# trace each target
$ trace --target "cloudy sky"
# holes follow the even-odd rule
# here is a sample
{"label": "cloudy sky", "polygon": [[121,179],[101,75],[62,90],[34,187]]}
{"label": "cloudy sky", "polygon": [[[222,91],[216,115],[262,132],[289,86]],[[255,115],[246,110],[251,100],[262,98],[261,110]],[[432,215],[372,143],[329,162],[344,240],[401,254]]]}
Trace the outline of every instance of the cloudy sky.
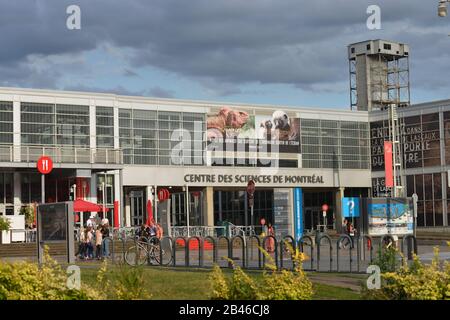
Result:
{"label": "cloudy sky", "polygon": [[[411,47],[411,97],[413,103],[450,98],[450,17],[440,19],[437,15],[437,0],[304,0],[69,0],[0,0],[0,86],[110,92],[158,97],[266,104],[349,108],[347,45],[354,42],[378,38],[408,43]],[[374,4],[381,6],[381,30],[367,30],[367,6]],[[81,7],[81,30],[68,30],[66,8],[73,3]]]}

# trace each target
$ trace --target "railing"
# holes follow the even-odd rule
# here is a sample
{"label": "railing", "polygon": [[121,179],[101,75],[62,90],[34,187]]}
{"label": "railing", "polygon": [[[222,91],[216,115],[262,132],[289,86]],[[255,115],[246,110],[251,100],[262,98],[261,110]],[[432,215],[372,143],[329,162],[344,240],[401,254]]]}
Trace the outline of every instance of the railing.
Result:
{"label": "railing", "polygon": [[[206,237],[217,237],[222,235],[226,235],[226,227],[218,226],[189,226],[189,236]],[[171,233],[172,237],[188,237],[188,226],[175,226],[171,228]]]}
{"label": "railing", "polygon": [[231,223],[229,223],[230,236],[232,237],[241,236],[247,237],[251,236],[256,235],[254,226],[238,226]]}
{"label": "railing", "polygon": [[119,149],[97,149],[77,147],[68,147],[24,146],[12,146],[0,145],[0,162],[20,162],[35,163],[42,155],[50,156],[54,163],[66,163],[89,164],[123,164],[123,152]]}
{"label": "railing", "polygon": [[[36,241],[36,229],[12,229],[8,231],[7,232],[9,236],[9,243],[32,243]],[[3,235],[4,234],[0,234],[0,243],[2,243]],[[18,240],[16,239],[18,238],[13,235],[19,235],[19,239],[23,238],[23,240]],[[23,237],[20,236],[22,233]]]}
{"label": "railing", "polygon": [[[238,236],[232,237],[221,236],[217,237],[202,237],[193,235],[189,237],[177,236],[165,236],[160,239],[152,237],[146,239],[133,237],[123,238],[119,240],[111,239],[111,248],[116,248],[112,258],[114,263],[121,263],[125,262],[131,265],[155,265],[177,267],[212,267],[216,264],[223,268],[233,268],[237,266],[248,269],[263,269],[267,268],[292,269],[296,267],[298,260],[293,260],[292,250],[298,249],[306,254],[306,260],[302,262],[304,271],[327,272],[366,273],[367,267],[373,263],[375,248],[386,248],[385,242],[382,238],[375,241],[369,236],[351,238],[347,235],[342,235],[337,239],[333,239],[326,235],[321,235],[316,243],[308,235],[297,241],[289,235],[282,238],[270,236],[262,237],[255,236],[247,237]],[[417,249],[415,245],[410,245],[405,255],[403,245],[399,250],[404,254],[400,258],[410,261]],[[402,239],[402,243],[409,241],[415,243],[415,237],[409,236]],[[160,252],[156,256],[151,243],[157,243],[155,250]],[[262,254],[261,250],[265,249],[266,253]]]}

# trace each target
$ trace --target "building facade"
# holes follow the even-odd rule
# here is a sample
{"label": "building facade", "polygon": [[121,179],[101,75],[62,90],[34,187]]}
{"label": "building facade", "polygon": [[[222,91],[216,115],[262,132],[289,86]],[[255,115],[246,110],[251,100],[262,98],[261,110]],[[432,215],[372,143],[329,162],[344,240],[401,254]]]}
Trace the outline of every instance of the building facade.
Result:
{"label": "building facade", "polygon": [[[239,226],[257,226],[261,218],[273,223],[286,233],[292,233],[299,213],[304,230],[312,230],[322,226],[338,230],[341,226],[341,199],[345,196],[383,196],[383,150],[378,147],[384,138],[387,115],[384,111],[356,111],[268,106],[145,98],[105,94],[0,88],[0,215],[18,215],[24,205],[42,202],[41,177],[36,168],[36,160],[44,154],[54,160],[54,171],[45,177],[45,202],[67,201],[74,198],[87,200],[113,208],[115,201],[119,206],[119,225],[134,226],[145,222],[147,204],[150,199],[158,219],[158,191],[165,188],[171,193],[168,214],[171,226],[215,226],[227,221]],[[415,192],[419,195],[419,227],[448,227],[447,169],[450,165],[450,141],[447,147],[447,124],[450,120],[450,100],[402,108],[404,145],[408,196]],[[250,179],[256,182],[253,215],[245,189]],[[301,190],[301,210],[294,208],[295,194]],[[330,209],[323,216],[321,205],[326,203]],[[83,222],[91,214],[87,212],[80,217]],[[113,219],[110,209],[109,218]]]}

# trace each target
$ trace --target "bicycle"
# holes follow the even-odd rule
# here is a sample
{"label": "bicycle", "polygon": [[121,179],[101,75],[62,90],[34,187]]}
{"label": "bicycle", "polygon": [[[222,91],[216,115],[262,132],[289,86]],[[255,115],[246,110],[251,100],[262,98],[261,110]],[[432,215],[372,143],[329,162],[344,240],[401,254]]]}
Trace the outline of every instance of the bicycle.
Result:
{"label": "bicycle", "polygon": [[125,253],[125,261],[131,266],[140,266],[144,264],[148,261],[152,264],[161,265],[161,253],[162,255],[162,265],[169,265],[172,260],[171,249],[160,249],[161,241],[155,237],[149,239],[145,237],[141,237],[136,241],[136,245],[129,248],[127,250]]}

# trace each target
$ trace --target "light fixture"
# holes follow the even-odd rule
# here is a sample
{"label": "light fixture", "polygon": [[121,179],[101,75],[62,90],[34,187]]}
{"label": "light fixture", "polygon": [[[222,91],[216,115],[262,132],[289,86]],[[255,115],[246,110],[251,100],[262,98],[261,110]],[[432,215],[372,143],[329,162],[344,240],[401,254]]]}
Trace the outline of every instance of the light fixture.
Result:
{"label": "light fixture", "polygon": [[438,10],[438,16],[441,17],[446,17],[447,15],[447,2],[450,2],[447,0],[441,0],[439,1]]}

